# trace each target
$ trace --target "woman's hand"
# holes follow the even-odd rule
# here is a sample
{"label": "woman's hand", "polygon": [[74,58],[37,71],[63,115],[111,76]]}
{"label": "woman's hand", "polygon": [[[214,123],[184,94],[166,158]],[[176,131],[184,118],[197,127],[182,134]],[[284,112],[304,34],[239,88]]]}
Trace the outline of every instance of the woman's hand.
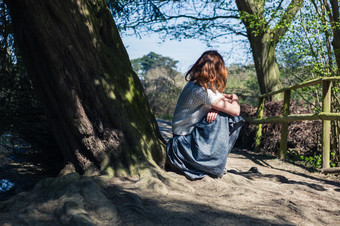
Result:
{"label": "woman's hand", "polygon": [[237,95],[235,94],[223,94],[224,97],[228,99],[232,102],[233,101],[238,101],[239,99]]}
{"label": "woman's hand", "polygon": [[219,111],[212,108],[207,114],[206,122],[207,121],[209,123],[213,122],[217,117],[218,113],[219,113]]}

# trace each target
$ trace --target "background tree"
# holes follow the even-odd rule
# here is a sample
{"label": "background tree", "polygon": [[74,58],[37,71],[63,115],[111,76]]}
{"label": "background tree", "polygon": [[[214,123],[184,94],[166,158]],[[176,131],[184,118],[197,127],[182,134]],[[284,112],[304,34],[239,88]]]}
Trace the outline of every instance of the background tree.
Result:
{"label": "background tree", "polygon": [[176,71],[178,61],[171,58],[162,56],[153,52],[151,52],[146,55],[140,58],[132,60],[131,61],[133,67],[136,72],[143,76],[147,74],[147,72],[158,67],[161,67],[169,71],[169,75],[171,73],[175,73]]}
{"label": "background tree", "polygon": [[33,1],[11,0],[6,2],[9,7],[14,26],[15,36],[29,74],[35,89],[43,105],[54,135],[66,162],[72,163],[78,172],[99,172],[114,173],[115,175],[134,174],[143,166],[162,164],[164,160],[164,148],[155,118],[151,112],[140,82],[138,78],[132,69],[129,59],[111,15],[104,1],[100,0],[92,1],[77,1],[73,0],[53,1],[37,0]]}
{"label": "background tree", "polygon": [[236,93],[240,98],[240,103],[249,104],[255,106],[258,104],[258,96],[260,95],[259,86],[257,81],[256,70],[254,64],[244,65],[237,64],[233,64],[228,67],[228,77],[226,89],[224,91],[227,93]]}
{"label": "background tree", "polygon": [[[320,2],[324,4],[323,11],[324,16],[328,16],[329,21],[331,26],[332,34],[332,39],[333,37],[332,44],[333,48],[337,66],[338,69],[337,74],[340,74],[340,18],[339,5],[339,1],[337,0],[330,0],[329,3],[326,1]],[[316,8],[317,7],[315,3],[313,4]]]}
{"label": "background tree", "polygon": [[140,58],[134,59],[131,62],[134,69],[137,73],[142,79],[142,83],[149,102],[154,113],[155,113],[156,117],[168,119],[171,119],[175,108],[178,97],[182,89],[186,83],[184,75],[177,71],[177,65],[178,61],[176,61],[169,57],[165,57],[160,55],[153,52],[150,53]]}
{"label": "background tree", "polygon": [[[284,39],[280,46],[283,57],[282,60],[286,66],[287,71],[290,77],[290,80],[296,83],[296,80],[301,81],[307,81],[316,78],[328,76],[335,76],[339,75],[339,63],[338,54],[339,30],[340,26],[339,21],[339,6],[338,1],[332,0],[328,1],[318,0],[310,0],[305,2],[303,7],[297,15],[298,19],[293,25],[291,30]],[[322,102],[321,97],[322,95],[320,86],[311,88],[305,89],[298,93],[302,98],[313,105],[316,111],[320,111]],[[332,162],[339,162],[340,158],[340,126],[338,121],[332,121],[332,143],[331,148],[333,153],[332,158]],[[332,95],[332,112],[340,112],[339,84],[333,82]],[[311,92],[313,95],[306,95]]]}
{"label": "background tree", "polygon": [[[226,42],[225,37],[232,34],[240,35],[247,38],[250,44],[256,69],[260,89],[262,93],[269,92],[281,88],[280,74],[276,60],[275,50],[276,46],[280,39],[286,32],[296,13],[301,6],[302,0],[293,0],[288,4],[284,1],[270,1],[236,0],[235,2],[230,0],[210,1],[193,0],[185,1],[150,1],[120,2],[122,1],[109,1],[114,16],[118,21],[118,26],[125,31],[131,29],[137,32],[148,32],[152,31],[161,33],[163,37],[173,37],[178,39],[185,38],[201,38],[209,43],[222,41]],[[245,26],[240,26],[240,18]]]}

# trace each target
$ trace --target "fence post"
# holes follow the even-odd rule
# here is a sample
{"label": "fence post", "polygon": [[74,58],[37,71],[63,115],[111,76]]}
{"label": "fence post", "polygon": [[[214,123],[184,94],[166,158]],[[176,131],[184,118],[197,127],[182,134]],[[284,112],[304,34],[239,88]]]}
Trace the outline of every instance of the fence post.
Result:
{"label": "fence post", "polygon": [[[280,159],[285,159],[287,154],[287,149],[288,131],[288,122],[285,122],[281,123],[281,131],[280,150]],[[290,98],[291,90],[285,90],[284,94],[283,111],[282,113],[283,117],[288,116],[290,112],[289,110],[290,104]]]}
{"label": "fence post", "polygon": [[[255,147],[255,152],[259,152],[260,151],[260,147],[262,134],[262,124],[258,124],[256,130]],[[264,105],[265,99],[264,97],[260,97],[259,100],[258,110],[257,115],[257,119],[262,119],[263,117]]]}
{"label": "fence post", "polygon": [[[329,168],[330,166],[330,120],[322,120],[322,149],[323,147],[322,156],[322,167],[325,168]],[[329,81],[323,81],[323,97],[322,112],[327,113],[329,113],[331,109],[330,110],[331,104],[331,82]]]}

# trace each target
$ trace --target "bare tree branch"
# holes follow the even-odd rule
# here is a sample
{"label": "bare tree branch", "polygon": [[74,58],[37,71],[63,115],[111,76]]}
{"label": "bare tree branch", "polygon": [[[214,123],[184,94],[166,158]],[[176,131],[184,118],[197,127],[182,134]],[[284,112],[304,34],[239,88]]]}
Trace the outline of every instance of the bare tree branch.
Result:
{"label": "bare tree branch", "polygon": [[274,19],[277,13],[280,9],[282,4],[284,1],[285,0],[281,0],[279,3],[279,4],[276,9],[274,13],[272,13],[271,18],[268,20],[267,25]]}
{"label": "bare tree branch", "polygon": [[179,15],[175,16],[166,16],[166,19],[170,19],[168,20],[182,18],[187,18],[199,21],[211,21],[221,19],[240,19],[240,17],[235,15],[225,16],[221,16],[207,17],[203,18],[205,17],[198,17],[187,15]]}

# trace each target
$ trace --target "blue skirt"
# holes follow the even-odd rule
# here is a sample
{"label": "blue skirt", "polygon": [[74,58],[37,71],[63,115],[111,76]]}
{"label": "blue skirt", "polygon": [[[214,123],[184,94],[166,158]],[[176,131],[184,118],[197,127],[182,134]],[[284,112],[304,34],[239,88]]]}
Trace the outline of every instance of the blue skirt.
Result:
{"label": "blue skirt", "polygon": [[212,123],[208,123],[205,118],[200,122],[196,124],[192,132],[187,135],[176,135],[171,139],[169,141],[167,145],[167,156],[172,166],[180,170],[191,180],[203,178],[204,176],[209,175],[215,177],[219,177],[223,175],[228,155],[233,147],[237,139],[243,123],[244,121],[241,116],[234,117],[224,113],[220,112],[217,117]]}

